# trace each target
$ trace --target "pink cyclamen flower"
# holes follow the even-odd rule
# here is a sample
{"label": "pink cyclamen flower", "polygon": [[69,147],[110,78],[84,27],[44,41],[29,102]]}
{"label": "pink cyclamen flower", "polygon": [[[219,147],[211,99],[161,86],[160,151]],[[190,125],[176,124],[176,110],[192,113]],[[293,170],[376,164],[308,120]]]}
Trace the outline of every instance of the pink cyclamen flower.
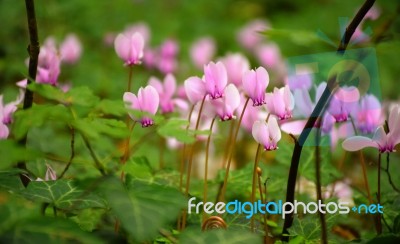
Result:
{"label": "pink cyclamen flower", "polygon": [[253,106],[260,106],[266,103],[265,97],[266,91],[266,89],[269,83],[269,75],[265,68],[261,67],[260,67],[255,70],[250,70],[245,72],[242,79],[243,87],[247,95],[251,98],[253,102]]}
{"label": "pink cyclamen flower", "polygon": [[262,44],[256,47],[255,55],[256,55],[261,65],[262,65],[269,68],[276,68],[282,61],[282,59],[279,47],[275,44],[273,43],[270,43],[266,44]]}
{"label": "pink cyclamen flower", "polygon": [[198,77],[192,76],[185,80],[184,85],[186,96],[192,104],[195,104],[203,99],[206,94],[206,90],[205,88],[204,81]]}
{"label": "pink cyclamen flower", "polygon": [[386,133],[383,126],[378,127],[374,134],[372,139],[367,137],[361,136],[357,136],[351,137],[345,140],[342,144],[343,148],[348,151],[357,151],[366,147],[373,147],[378,149],[380,153],[385,153],[385,152],[389,153],[395,151],[395,146],[400,143],[400,126],[399,128],[400,120],[400,107],[398,104],[390,111],[388,123],[389,133]]}
{"label": "pink cyclamen flower", "polygon": [[71,64],[76,63],[79,59],[81,55],[82,49],[81,43],[80,42],[76,35],[72,34],[69,34],[63,42],[61,43],[60,48],[61,60],[67,63]]}
{"label": "pink cyclamen flower", "polygon": [[354,87],[341,87],[335,93],[330,102],[329,106],[327,110],[336,120],[336,122],[343,122],[348,120],[350,116],[354,111],[357,107],[360,96],[358,89]]}
{"label": "pink cyclamen flower", "polygon": [[215,53],[216,49],[216,45],[214,39],[210,37],[204,37],[195,41],[190,48],[190,56],[192,61],[196,67],[200,69],[206,64],[210,62]]}
{"label": "pink cyclamen flower", "polygon": [[163,57],[176,57],[179,51],[179,46],[177,42],[173,39],[167,39],[161,44],[160,49],[160,55]]}
{"label": "pink cyclamen flower", "polygon": [[173,112],[174,108],[174,103],[173,98],[176,88],[176,81],[175,77],[171,74],[167,74],[164,79],[163,83],[158,79],[154,77],[151,77],[149,81],[149,85],[153,86],[157,91],[159,95],[160,101],[161,114],[162,113],[168,113]]}
{"label": "pink cyclamen flower", "polygon": [[213,63],[215,62],[210,62],[209,64],[204,66],[204,80],[205,88],[207,93],[212,99],[216,99],[222,97],[223,95],[223,91],[225,88],[227,84],[227,74],[226,69],[223,63],[221,62]]}
{"label": "pink cyclamen flower", "polygon": [[59,57],[55,55],[52,60],[52,61],[47,68],[38,67],[37,71],[37,75],[36,79],[37,83],[49,84],[54,86],[57,85],[58,79],[60,72],[60,67],[61,61]]}
{"label": "pink cyclamen flower", "polygon": [[282,120],[287,119],[292,117],[292,111],[294,107],[294,98],[290,90],[288,85],[286,85],[286,86],[279,89],[275,87],[273,92],[271,93],[267,93],[265,98],[266,102],[266,107],[269,113],[270,113],[277,116],[279,120]]}
{"label": "pink cyclamen flower", "polygon": [[264,38],[262,34],[258,33],[261,31],[264,31],[269,28],[269,24],[266,21],[258,19],[250,22],[240,29],[237,36],[238,42],[245,48],[251,50],[255,48],[258,44],[262,42],[263,38]]}
{"label": "pink cyclamen flower", "polygon": [[234,115],[235,110],[239,107],[240,103],[240,96],[239,92],[235,86],[234,84],[230,84],[225,88],[224,92],[225,96],[221,99],[219,99],[211,100],[211,105],[212,103],[215,112],[220,118],[223,121],[234,119],[236,118]]}
{"label": "pink cyclamen flower", "polygon": [[224,64],[226,68],[228,77],[228,83],[232,83],[238,87],[241,87],[242,83],[242,77],[244,73],[250,69],[250,65],[248,60],[246,57],[239,53],[234,53],[236,54],[229,54],[222,58],[221,60]]}
{"label": "pink cyclamen flower", "polygon": [[151,36],[151,32],[149,27],[148,26],[145,22],[138,22],[127,27],[124,31],[125,35],[129,36],[137,32],[141,34],[145,43],[145,44],[149,42]]}
{"label": "pink cyclamen flower", "polygon": [[281,138],[281,132],[278,125],[277,121],[275,117],[270,117],[267,124],[265,121],[258,121],[254,122],[252,129],[252,133],[253,137],[259,144],[263,145],[264,149],[268,151],[275,150],[278,148],[277,145],[278,142]]}
{"label": "pink cyclamen flower", "polygon": [[130,65],[140,64],[143,56],[144,43],[144,39],[140,33],[137,32],[131,35],[121,34],[117,36],[114,42],[114,46],[117,54],[123,61],[124,59],[125,65],[131,66]]}
{"label": "pink cyclamen flower", "polygon": [[378,126],[382,124],[384,119],[383,120],[381,104],[375,96],[371,94],[366,94],[361,100],[359,106],[355,110],[354,114],[355,124],[360,132],[364,134],[369,134],[374,132]]}
{"label": "pink cyclamen flower", "polygon": [[[154,87],[149,85],[144,88],[140,88],[137,96],[130,92],[125,92],[123,96],[123,101],[127,104],[127,108],[147,113],[154,115],[157,111],[159,104],[159,95]],[[141,123],[143,127],[147,127],[153,125],[154,121],[150,118],[144,115],[140,118],[136,118],[136,116],[130,113],[129,114],[132,119]]]}

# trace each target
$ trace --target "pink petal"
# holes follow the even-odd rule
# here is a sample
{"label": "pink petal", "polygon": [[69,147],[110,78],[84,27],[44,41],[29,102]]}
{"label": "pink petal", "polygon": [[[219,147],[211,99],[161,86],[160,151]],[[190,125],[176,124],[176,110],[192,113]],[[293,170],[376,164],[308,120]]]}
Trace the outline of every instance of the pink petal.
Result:
{"label": "pink petal", "polygon": [[277,121],[275,117],[270,117],[268,120],[268,129],[270,138],[272,141],[272,142],[276,144],[281,138],[281,132]]}
{"label": "pink petal", "polygon": [[310,96],[308,92],[305,88],[301,89],[296,89],[294,92],[294,97],[297,108],[301,111],[303,116],[306,117],[307,117],[311,114],[313,107],[313,105]]}
{"label": "pink petal", "polygon": [[197,77],[192,76],[186,80],[185,79],[184,85],[187,97],[192,104],[195,104],[201,100],[202,100],[205,95],[206,91],[204,83],[204,81]]}
{"label": "pink petal", "polygon": [[154,87],[148,85],[141,91],[139,91],[138,98],[142,106],[143,111],[145,111],[151,114],[155,114],[157,111],[159,104],[159,95]]}
{"label": "pink petal", "polygon": [[126,62],[129,61],[130,50],[131,48],[129,39],[123,34],[118,34],[114,41],[114,47],[116,52],[118,56]]}
{"label": "pink petal", "polygon": [[260,66],[260,67],[256,69],[256,78],[258,86],[258,94],[262,93],[263,95],[265,92],[265,90],[269,84],[269,75],[266,69]]}
{"label": "pink petal", "polygon": [[125,92],[123,96],[123,101],[129,105],[129,108],[137,110],[142,110],[138,99],[136,95],[130,92]]}
{"label": "pink petal", "polygon": [[381,147],[385,147],[388,141],[388,137],[383,127],[384,126],[379,126],[381,127],[378,127],[373,136],[373,141],[374,141]]}
{"label": "pink petal", "polygon": [[7,138],[9,134],[9,130],[7,126],[2,123],[1,122],[0,120],[0,139],[5,139]]}
{"label": "pink petal", "polygon": [[132,53],[134,50],[134,53],[131,58],[137,59],[138,60],[142,58],[143,57],[144,41],[143,37],[139,32],[135,32],[131,37],[131,42],[132,48],[131,46]]}
{"label": "pink petal", "polygon": [[362,149],[366,147],[373,147],[378,148],[378,145],[374,141],[369,138],[360,136],[355,136],[345,140],[342,144],[342,146],[345,150],[350,151],[357,151]]}
{"label": "pink petal", "polygon": [[152,86],[156,89],[159,94],[163,94],[165,92],[164,89],[163,85],[159,79],[155,77],[151,76],[153,77],[150,77],[148,84]]}
{"label": "pink petal", "polygon": [[264,145],[268,144],[269,135],[267,126],[264,121],[258,121],[258,120],[254,122],[252,129],[252,134],[255,141],[264,146]]}
{"label": "pink petal", "polygon": [[397,128],[400,124],[400,106],[398,105],[397,105],[393,107],[390,112],[388,122],[389,127],[389,131],[391,131]]}
{"label": "pink petal", "polygon": [[282,124],[281,125],[281,130],[288,134],[296,135],[300,135],[302,131],[305,127],[307,121],[305,120],[298,120],[296,121],[286,122]]}
{"label": "pink petal", "polygon": [[234,110],[239,107],[240,103],[240,95],[238,90],[234,84],[229,84],[225,89],[224,94],[225,92],[225,96],[224,98],[225,100],[225,104],[230,106],[231,109]]}
{"label": "pink petal", "polygon": [[164,91],[167,97],[172,97],[175,92],[176,88],[176,80],[173,74],[167,74],[164,80]]}
{"label": "pink petal", "polygon": [[286,85],[283,89],[283,96],[284,102],[286,106],[285,107],[290,110],[292,110],[294,107],[294,98],[290,90],[288,85]]}
{"label": "pink petal", "polygon": [[244,91],[246,92],[248,96],[252,98],[256,96],[255,91],[256,76],[256,72],[253,70],[247,70],[243,75],[242,82]]}

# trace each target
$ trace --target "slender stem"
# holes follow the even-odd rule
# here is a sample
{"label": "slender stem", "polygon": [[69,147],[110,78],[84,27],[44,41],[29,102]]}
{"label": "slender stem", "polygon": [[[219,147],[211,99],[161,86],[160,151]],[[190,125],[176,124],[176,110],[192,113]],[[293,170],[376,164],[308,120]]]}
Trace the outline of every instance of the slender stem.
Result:
{"label": "slender stem", "polygon": [[[207,139],[206,148],[206,155],[204,173],[204,181],[203,198],[203,202],[206,203],[207,201],[208,181],[208,171],[209,153],[209,149],[212,133],[213,126],[215,121],[215,118],[213,118],[210,127],[210,133]],[[206,220],[207,216],[205,212],[203,210],[203,224]]]}
{"label": "slender stem", "polygon": [[231,143],[230,148],[229,152],[230,151],[228,158],[224,180],[223,185],[221,190],[221,194],[220,199],[224,200],[226,191],[228,178],[229,176],[229,172],[231,164],[232,159],[234,154],[234,151],[236,140],[241,123],[245,112],[250,99],[251,98],[247,98],[245,103],[241,114],[234,134]]}
{"label": "slender stem", "polygon": [[[250,201],[252,205],[255,201],[256,182],[256,178],[258,165],[260,153],[262,147],[261,144],[258,144],[256,153],[254,165],[253,172],[252,181],[252,185],[251,199]],[[253,232],[255,231],[254,222],[254,215],[252,215],[251,220],[251,231]]]}
{"label": "slender stem", "polygon": [[[130,126],[128,139],[127,137],[125,141],[125,146],[124,148],[125,150],[121,160],[121,163],[124,165],[129,158],[131,153],[130,146],[130,140],[132,136],[132,133],[134,128],[137,123],[135,120],[132,125],[128,125],[130,124],[128,120],[127,125],[129,128]],[[125,175],[125,173],[122,169],[120,178],[123,182]]]}
{"label": "slender stem", "polygon": [[165,146],[165,142],[166,142],[164,137],[160,137],[159,146],[160,150],[159,151],[159,168],[160,170],[164,168],[164,156]]}
{"label": "slender stem", "polygon": [[[336,82],[336,76],[329,79],[328,84],[321,97],[317,103],[300,136],[299,141],[301,142],[296,142],[292,156],[291,164],[289,173],[286,196],[286,202],[293,203],[295,193],[296,181],[300,158],[303,146],[302,145],[306,140],[310,133],[310,129],[314,126],[317,119],[322,113],[332,94],[332,90]],[[366,1],[357,13],[356,15],[346,29],[346,30],[337,50],[338,54],[343,54],[353,34],[357,27],[368,11],[374,4],[375,0],[366,0]],[[289,235],[288,228],[290,228],[293,222],[293,213],[288,213],[290,214],[286,214],[283,229],[282,241],[289,241]]]}
{"label": "slender stem", "polygon": [[[379,153],[378,160],[378,180],[377,197],[377,204],[380,204],[381,202],[381,153]],[[378,223],[377,233],[378,235],[382,234],[382,227],[381,218],[381,214],[378,213],[377,217]]]}
{"label": "slender stem", "polygon": [[393,189],[394,190],[399,193],[400,193],[400,191],[394,184],[392,180],[391,175],[389,169],[389,155],[391,154],[387,153],[387,157],[386,164],[387,162],[386,167],[386,169],[382,169],[387,173],[388,179],[388,180]]}
{"label": "slender stem", "polygon": [[[184,168],[186,156],[186,150],[187,146],[186,143],[184,143],[182,151],[182,158],[181,158],[179,170],[180,170],[180,178],[179,187],[182,193],[183,191],[183,180]],[[189,128],[191,119],[193,111],[195,106],[193,105],[192,104],[188,117],[188,124],[186,128],[186,132]]]}
{"label": "slender stem", "polygon": [[[189,159],[187,172],[186,187],[185,191],[185,195],[188,196],[189,194],[190,183],[192,166],[193,160],[194,149],[195,141],[192,146],[190,148]],[[205,95],[202,100],[201,103],[198,116],[195,127],[195,131],[197,131],[199,126],[203,108],[205,100],[207,95]],[[186,224],[187,213],[185,210],[183,213],[181,227],[182,231],[185,228]],[[196,138],[196,133],[195,136]]]}
{"label": "slender stem", "polygon": [[88,139],[82,134],[81,135],[84,141],[85,145],[89,151],[91,156],[95,163],[96,168],[97,168],[102,175],[103,176],[107,175],[106,174],[105,170],[103,166],[99,160],[92,147]]}
{"label": "slender stem", "polygon": [[130,92],[131,92],[131,87],[133,72],[133,66],[131,66],[133,65],[129,66],[129,71],[128,82],[127,91]]}
{"label": "slender stem", "polygon": [[228,148],[228,150],[224,150],[224,153],[222,163],[222,167],[220,168],[225,168],[226,164],[226,161],[229,154],[229,150],[231,143],[233,133],[235,125],[235,120],[231,120],[230,125],[229,131],[228,138],[226,142],[226,148]]}
{"label": "slender stem", "polygon": [[[27,80],[28,86],[32,81],[36,79],[37,68],[38,62],[38,57],[40,50],[39,42],[38,37],[38,32],[35,13],[34,0],[25,0],[26,9],[30,43],[28,44],[29,62],[29,66],[28,70],[29,72],[29,76]],[[30,89],[26,89],[24,96],[23,109],[28,109],[32,107],[33,101],[33,93]],[[20,179],[23,185],[27,187],[30,181],[29,177],[24,174],[20,174]],[[17,163],[17,167],[25,171],[27,170],[26,163],[25,161],[21,161]],[[27,135],[25,135],[18,143],[26,147],[27,139]]]}
{"label": "slender stem", "polygon": [[[317,129],[316,138],[315,162],[316,162],[315,166],[316,176],[316,184],[317,200],[321,202],[322,205],[323,203],[321,188],[321,174],[320,169],[321,169],[320,148],[320,128],[318,125]],[[319,215],[321,227],[321,242],[325,244],[327,244],[328,243],[327,238],[327,229],[325,217],[324,213],[323,213],[319,211]]]}
{"label": "slender stem", "polygon": [[[264,197],[262,183],[262,179],[261,174],[262,174],[261,170],[257,170],[258,177],[258,186],[260,197],[261,202],[264,204],[266,204],[266,195],[264,199]],[[267,220],[267,213],[266,213],[261,216],[263,216],[264,224],[264,233],[265,231],[264,243],[268,243],[270,242],[268,234],[269,233],[268,229]]]}
{"label": "slender stem", "polygon": [[59,179],[63,178],[63,177],[69,168],[72,163],[72,161],[75,155],[74,142],[75,144],[75,130],[72,126],[70,129],[71,133],[71,140],[70,144],[71,152],[70,157],[67,164],[65,168],[58,178]]}

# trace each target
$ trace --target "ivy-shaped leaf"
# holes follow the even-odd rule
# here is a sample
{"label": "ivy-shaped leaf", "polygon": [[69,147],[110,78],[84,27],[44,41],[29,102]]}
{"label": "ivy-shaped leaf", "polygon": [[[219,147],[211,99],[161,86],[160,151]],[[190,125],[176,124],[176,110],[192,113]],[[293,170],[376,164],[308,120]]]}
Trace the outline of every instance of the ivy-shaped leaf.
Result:
{"label": "ivy-shaped leaf", "polygon": [[120,180],[116,178],[109,178],[100,186],[113,212],[121,222],[122,226],[131,236],[137,242],[142,242],[146,240],[150,240],[157,237],[159,229],[165,227],[166,224],[176,219],[181,209],[186,206],[186,201],[182,194],[174,188],[166,187],[161,185],[148,183],[141,181],[135,181],[127,182],[128,188],[124,187]]}
{"label": "ivy-shaped leaf", "polygon": [[41,202],[52,204],[58,208],[63,209],[80,209],[96,207],[101,208],[105,208],[106,206],[105,201],[97,195],[93,193],[87,193],[83,190],[79,189],[73,185],[73,182],[69,180],[65,180],[61,180],[51,181],[33,181],[29,183],[28,187],[24,190],[20,192],[21,195],[31,200]]}

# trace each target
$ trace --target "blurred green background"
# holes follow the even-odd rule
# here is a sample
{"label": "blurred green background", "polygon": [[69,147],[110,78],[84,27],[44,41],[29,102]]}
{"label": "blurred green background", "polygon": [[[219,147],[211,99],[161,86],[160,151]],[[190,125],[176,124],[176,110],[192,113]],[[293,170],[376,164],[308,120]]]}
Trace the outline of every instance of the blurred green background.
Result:
{"label": "blurred green background", "polygon": [[[168,38],[174,38],[180,44],[179,60],[182,64],[189,63],[188,49],[193,41],[205,35],[214,37],[217,43],[217,56],[221,56],[228,52],[244,51],[237,42],[236,37],[237,31],[252,19],[259,18],[268,20],[274,29],[283,30],[290,30],[289,34],[274,35],[270,37],[277,43],[285,57],[303,55],[329,51],[334,51],[335,47],[315,37],[315,33],[319,30],[326,34],[335,43],[339,43],[339,17],[352,17],[364,1],[322,0],[281,1],[265,0],[244,1],[240,0],[198,0],[194,1],[184,0],[118,0],[114,1],[76,0],[41,0],[35,1],[40,42],[43,43],[46,37],[53,36],[60,43],[68,33],[76,33],[83,44],[83,56],[77,65],[63,68],[59,80],[69,81],[76,85],[88,85],[103,97],[119,98],[124,90],[127,74],[122,67],[121,61],[116,55],[113,48],[105,45],[103,40],[106,33],[118,33],[131,24],[139,22],[146,22],[151,30],[151,46],[157,46]],[[24,78],[28,72],[24,62],[27,56],[28,33],[24,1],[0,0],[0,41],[0,93],[5,93],[5,101],[13,99],[17,92],[15,82]],[[400,20],[395,13],[399,5],[398,1],[377,1],[376,4],[382,13],[377,21],[367,21],[363,28],[370,27],[375,35],[386,24],[393,20],[382,41],[376,44],[363,44],[376,47],[383,98],[388,99],[396,99],[399,91],[398,84],[398,62],[397,58],[400,53]],[[150,74],[142,71],[141,67],[135,68],[134,81],[134,89],[146,83]],[[194,72],[193,69],[177,73],[180,83]],[[258,64],[253,62],[253,67]]]}

